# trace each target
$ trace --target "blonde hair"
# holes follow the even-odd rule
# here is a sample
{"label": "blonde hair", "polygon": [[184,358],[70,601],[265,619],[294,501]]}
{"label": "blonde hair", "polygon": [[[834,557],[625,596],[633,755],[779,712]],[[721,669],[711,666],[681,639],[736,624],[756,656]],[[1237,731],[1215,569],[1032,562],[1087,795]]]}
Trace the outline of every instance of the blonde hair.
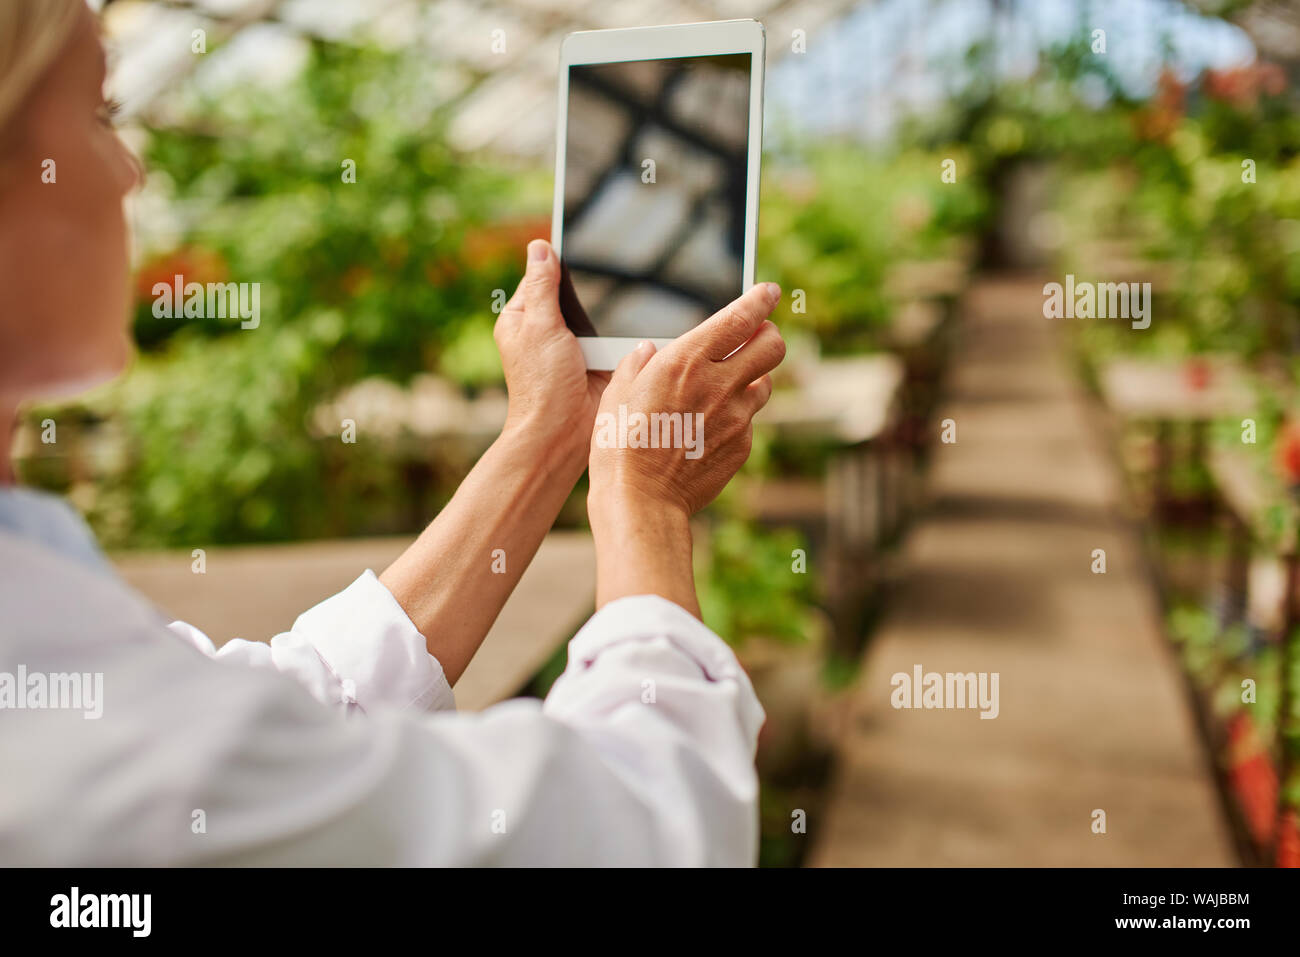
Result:
{"label": "blonde hair", "polygon": [[85,0],[0,0],[0,133],[4,130],[22,107],[30,93],[68,41],[79,18],[86,9]]}

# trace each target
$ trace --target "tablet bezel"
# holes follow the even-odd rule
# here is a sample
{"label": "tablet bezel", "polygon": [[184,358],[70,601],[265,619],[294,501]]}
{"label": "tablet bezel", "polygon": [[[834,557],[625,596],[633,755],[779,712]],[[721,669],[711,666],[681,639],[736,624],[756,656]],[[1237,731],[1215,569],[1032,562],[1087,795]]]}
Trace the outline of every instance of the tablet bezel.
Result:
{"label": "tablet bezel", "polygon": [[[567,35],[561,44],[557,117],[555,182],[551,242],[557,254],[562,256],[569,66],[574,65],[727,54],[751,53],[745,235],[742,269],[742,293],[754,284],[763,116],[763,87],[766,33],[762,24],[752,18],[724,21],[575,32]],[[578,341],[589,369],[610,370],[644,338],[578,336]],[[651,339],[660,349],[674,340],[655,338]]]}

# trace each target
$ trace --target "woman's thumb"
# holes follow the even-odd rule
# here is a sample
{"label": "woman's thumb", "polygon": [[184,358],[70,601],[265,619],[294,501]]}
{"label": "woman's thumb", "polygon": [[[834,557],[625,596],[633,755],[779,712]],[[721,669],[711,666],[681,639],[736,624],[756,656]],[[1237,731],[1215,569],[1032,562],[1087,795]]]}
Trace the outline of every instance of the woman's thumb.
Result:
{"label": "woman's thumb", "polygon": [[643,369],[656,352],[656,346],[650,340],[643,340],[618,363],[611,380],[611,384],[630,381]]}
{"label": "woman's thumb", "polygon": [[530,318],[544,318],[559,323],[563,322],[559,307],[558,292],[560,267],[558,259],[549,243],[541,239],[535,239],[528,244],[528,254],[524,284],[525,304]]}

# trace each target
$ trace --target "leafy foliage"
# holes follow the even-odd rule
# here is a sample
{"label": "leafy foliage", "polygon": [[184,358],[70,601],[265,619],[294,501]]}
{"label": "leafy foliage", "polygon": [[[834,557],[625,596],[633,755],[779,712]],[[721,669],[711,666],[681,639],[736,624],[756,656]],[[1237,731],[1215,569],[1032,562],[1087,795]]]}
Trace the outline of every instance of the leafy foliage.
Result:
{"label": "leafy foliage", "polygon": [[[110,545],[179,545],[304,537],[370,528],[365,499],[401,496],[400,475],[376,471],[361,455],[349,456],[346,470],[331,468],[332,452],[306,428],[313,407],[339,387],[371,374],[401,379],[436,368],[470,388],[501,380],[491,336],[493,289],[512,290],[521,273],[525,240],[546,233],[545,218],[518,219],[518,209],[546,209],[540,180],[491,169],[447,147],[444,114],[432,101],[433,68],[413,54],[315,42],[297,79],[271,91],[241,87],[209,100],[192,93],[181,124],[151,131],[146,157],[153,188],[179,216],[179,223],[138,272],[135,329],[142,355],[126,380],[89,400],[95,414],[123,421],[130,446],[128,465],[86,496],[90,517]],[[153,286],[180,274],[187,281],[259,283],[262,319],[256,329],[241,329],[237,320],[155,318]],[[325,509],[329,473],[333,510]]]}
{"label": "leafy foliage", "polygon": [[809,574],[791,573],[794,549],[806,547],[798,533],[792,530],[762,529],[740,518],[732,517],[718,523],[713,529],[708,544],[699,594],[703,620],[718,634],[732,644],[740,644],[746,637],[761,636],[796,641],[805,640],[812,632],[812,587]]}

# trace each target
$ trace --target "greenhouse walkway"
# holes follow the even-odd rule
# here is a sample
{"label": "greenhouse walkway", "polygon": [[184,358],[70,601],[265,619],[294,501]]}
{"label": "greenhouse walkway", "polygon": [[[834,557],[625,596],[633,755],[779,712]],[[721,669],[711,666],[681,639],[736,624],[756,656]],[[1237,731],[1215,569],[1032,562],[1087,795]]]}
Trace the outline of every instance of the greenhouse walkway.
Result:
{"label": "greenhouse walkway", "polygon": [[[966,298],[947,401],[937,417],[955,422],[956,442],[935,445],[926,512],[908,537],[897,592],[871,644],[850,700],[826,809],[808,863],[816,866],[1222,866],[1237,863],[1175,661],[1164,645],[1156,596],[1141,566],[1139,542],[1119,517],[1120,479],[1103,443],[1088,421],[1087,400],[1042,309],[1042,281],[998,278],[978,281]],[[977,709],[895,709],[891,677],[902,672],[911,684],[916,666],[924,673],[998,673],[997,716],[982,720]],[[1093,573],[1095,549],[1105,551],[1105,574]]]}

